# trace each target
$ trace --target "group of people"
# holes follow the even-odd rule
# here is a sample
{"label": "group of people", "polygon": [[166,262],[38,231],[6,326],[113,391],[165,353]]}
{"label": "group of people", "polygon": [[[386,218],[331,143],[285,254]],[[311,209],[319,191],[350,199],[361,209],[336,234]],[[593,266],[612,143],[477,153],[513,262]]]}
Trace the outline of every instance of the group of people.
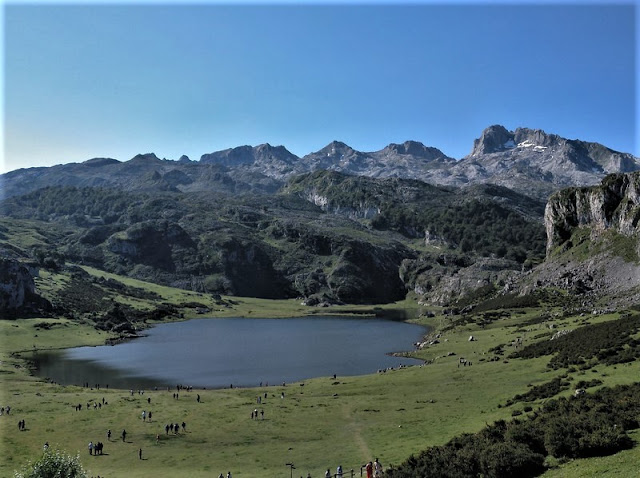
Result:
{"label": "group of people", "polygon": [[[105,399],[104,397],[103,397],[101,402],[94,402],[93,404],[93,408],[94,410],[103,408],[102,407],[102,405],[108,405],[108,403]],[[83,406],[80,402],[79,404],[75,405],[74,406],[75,410],[77,411],[81,411]],[[87,401],[86,406],[86,410],[89,410],[91,407],[91,403]]]}
{"label": "group of people", "polygon": [[[180,425],[177,423],[172,423],[170,424],[166,424],[165,427],[165,434],[167,434],[168,435],[170,431],[175,434],[177,434],[178,433],[180,429]],[[186,424],[183,420],[182,425],[182,431],[185,432],[186,430]]]}
{"label": "group of people", "polygon": [[10,413],[11,407],[9,406],[5,406],[7,407],[1,407],[0,410],[0,415],[2,415],[6,412],[7,415],[11,414]]}
{"label": "group of people", "polygon": [[339,478],[343,478],[343,470],[341,465],[340,464],[337,468],[336,473],[335,475],[332,475],[330,469],[326,469],[328,470],[325,472],[325,478],[334,478],[332,477]]}
{"label": "group of people", "polygon": [[[100,388],[100,384],[94,384],[93,387],[90,387],[89,382],[84,382],[82,386],[84,387],[82,388],[91,388],[91,390],[95,389],[99,390]],[[109,384],[106,384],[106,389],[110,388],[109,387]],[[54,383],[56,382],[51,382]]]}
{"label": "group of people", "polygon": [[360,468],[365,468],[367,478],[377,478],[382,477],[382,466],[377,457],[374,462],[369,462]]}
{"label": "group of people", "polygon": [[102,455],[103,453],[103,446],[104,446],[102,442],[98,442],[94,444],[91,440],[88,445],[89,454],[92,455]]}
{"label": "group of people", "polygon": [[[366,478],[379,478],[383,476],[382,471],[382,466],[377,457],[373,462],[370,461],[366,464],[361,466],[361,477],[363,468],[366,472]],[[327,469],[325,473],[324,478],[343,478],[343,469],[341,465],[339,465],[336,470],[336,474],[332,474],[330,469]],[[353,476],[353,469],[350,475]]]}

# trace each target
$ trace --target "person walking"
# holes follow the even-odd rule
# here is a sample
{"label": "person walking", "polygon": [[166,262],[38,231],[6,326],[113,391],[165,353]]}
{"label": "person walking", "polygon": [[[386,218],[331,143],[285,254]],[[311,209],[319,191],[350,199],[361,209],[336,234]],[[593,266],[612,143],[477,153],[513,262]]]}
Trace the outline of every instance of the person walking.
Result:
{"label": "person walking", "polygon": [[370,460],[370,462],[368,462],[365,468],[367,476],[367,478],[373,478],[373,464]]}
{"label": "person walking", "polygon": [[382,466],[378,460],[378,458],[376,458],[374,464],[374,477],[377,478],[381,478],[382,476]]}
{"label": "person walking", "polygon": [[325,478],[332,478],[332,476],[330,470],[331,469],[327,469],[325,473]]}
{"label": "person walking", "polygon": [[139,455],[139,459],[142,460],[142,450],[143,449],[139,448],[138,455]]}

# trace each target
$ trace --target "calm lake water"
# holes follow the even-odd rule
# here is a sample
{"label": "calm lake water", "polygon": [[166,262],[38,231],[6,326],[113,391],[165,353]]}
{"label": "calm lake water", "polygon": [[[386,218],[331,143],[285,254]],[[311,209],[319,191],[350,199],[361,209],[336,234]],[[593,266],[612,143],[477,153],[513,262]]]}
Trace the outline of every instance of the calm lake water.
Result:
{"label": "calm lake water", "polygon": [[257,386],[260,382],[274,384],[336,374],[340,376],[368,374],[383,368],[419,364],[417,360],[388,356],[392,352],[409,351],[427,330],[421,326],[388,320],[361,318],[309,317],[288,319],[196,319],[183,322],[158,325],[144,332],[146,336],[113,346],[83,347],[51,352],[38,352],[34,354],[35,374],[63,384],[108,384],[112,388],[143,388],[181,384],[197,387],[218,388],[233,386]]}

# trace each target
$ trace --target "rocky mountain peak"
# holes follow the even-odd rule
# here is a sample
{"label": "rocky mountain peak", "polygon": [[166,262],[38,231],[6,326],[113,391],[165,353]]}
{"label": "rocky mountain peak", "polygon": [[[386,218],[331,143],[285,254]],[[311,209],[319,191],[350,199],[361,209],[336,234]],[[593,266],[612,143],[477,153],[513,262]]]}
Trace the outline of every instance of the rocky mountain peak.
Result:
{"label": "rocky mountain peak", "polygon": [[324,153],[328,155],[334,155],[340,153],[351,152],[356,151],[346,144],[342,142],[334,140],[326,146],[317,152]]}
{"label": "rocky mountain peak", "polygon": [[283,163],[283,166],[287,166],[297,161],[298,157],[290,152],[283,146],[273,146],[268,143],[264,143],[254,147],[246,145],[202,155],[200,161],[202,163],[206,163],[217,164],[229,167],[245,166],[258,167],[262,164],[274,163]]}
{"label": "rocky mountain peak", "polygon": [[423,143],[415,141],[406,141],[401,144],[392,143],[379,152],[381,155],[407,155],[431,161],[432,160],[441,160],[443,159],[454,160],[446,156],[443,152],[436,148],[432,147],[426,147]]}
{"label": "rocky mountain peak", "polygon": [[88,160],[87,160],[82,163],[83,165],[93,167],[99,167],[108,165],[113,164],[118,164],[121,162],[117,160],[112,158],[93,158]]}
{"label": "rocky mountain peak", "polygon": [[147,153],[143,154],[138,154],[131,159],[130,161],[140,162],[145,161],[157,161],[161,160],[154,154],[156,153]]}
{"label": "rocky mountain peak", "polygon": [[236,147],[201,155],[200,163],[209,163],[227,166],[236,166],[250,164],[254,162],[253,149],[250,145],[245,145]]}
{"label": "rocky mountain peak", "polygon": [[502,125],[492,125],[484,130],[479,138],[475,139],[472,151],[470,156],[478,156],[484,154],[488,154],[505,150],[510,148],[515,147],[514,134],[510,132]]}
{"label": "rocky mountain peak", "polygon": [[532,146],[545,147],[550,147],[557,146],[568,140],[554,134],[549,134],[542,130],[525,128],[517,128],[514,133],[514,140],[517,146],[522,147]]}
{"label": "rocky mountain peak", "polygon": [[272,159],[282,161],[289,163],[295,162],[298,158],[298,157],[289,151],[282,145],[277,146],[273,146],[268,143],[258,145],[258,146],[254,148],[254,155],[258,160],[258,158],[265,159]]}
{"label": "rocky mountain peak", "polygon": [[183,163],[187,163],[191,162],[190,158],[186,155],[182,155],[179,159],[178,162]]}

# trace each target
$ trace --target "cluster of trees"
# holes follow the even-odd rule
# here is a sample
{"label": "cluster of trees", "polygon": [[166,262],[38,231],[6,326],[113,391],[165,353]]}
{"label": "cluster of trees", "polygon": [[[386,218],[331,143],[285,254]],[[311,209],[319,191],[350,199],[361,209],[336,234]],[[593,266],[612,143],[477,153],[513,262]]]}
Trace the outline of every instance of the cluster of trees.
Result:
{"label": "cluster of trees", "polygon": [[470,199],[457,204],[431,205],[424,207],[420,204],[410,205],[391,203],[385,204],[380,213],[372,221],[372,226],[378,229],[391,229],[405,234],[409,231],[427,231],[465,253],[473,252],[480,255],[502,257],[522,263],[527,259],[538,259],[544,257],[546,235],[542,223],[524,217],[516,212],[497,203],[475,199]]}
{"label": "cluster of trees", "polygon": [[592,395],[588,394],[548,401],[543,408],[525,420],[499,421],[474,434],[466,434],[455,438],[443,446],[431,447],[396,467],[391,467],[384,475],[390,478],[410,478],[418,476],[441,477],[468,477],[489,476],[497,478],[538,476],[545,471],[545,461],[548,457],[563,458],[577,458],[608,455],[633,446],[633,442],[626,432],[640,427],[640,384],[636,384],[600,390]]}
{"label": "cluster of trees", "polygon": [[507,401],[506,406],[509,406],[516,402],[531,402],[539,399],[552,397],[556,395],[560,392],[569,388],[570,384],[566,379],[566,376],[562,377],[557,377],[548,382],[533,387],[524,394],[518,394],[513,397],[513,399]]}
{"label": "cluster of trees", "polygon": [[130,207],[140,203],[140,199],[134,195],[113,189],[95,188],[80,188],[67,186],[65,187],[47,187],[19,197],[11,198],[3,202],[4,213],[14,217],[43,220],[47,221],[53,217],[68,216],[77,220],[81,225],[84,221],[85,216],[92,217],[99,217],[106,223],[116,222]]}
{"label": "cluster of trees", "polygon": [[547,355],[556,354],[549,362],[549,367],[556,369],[561,368],[566,368],[572,365],[584,365],[592,359],[607,365],[632,361],[640,357],[640,341],[632,336],[640,330],[640,314],[624,316],[618,319],[597,324],[586,325],[553,340],[541,341],[527,346],[511,355],[512,358],[533,358]]}
{"label": "cluster of trees", "polygon": [[490,311],[498,309],[516,309],[521,308],[536,307],[539,305],[540,299],[538,294],[534,292],[526,295],[519,295],[514,293],[501,295],[486,300],[479,303],[474,306],[473,311],[475,313],[486,311]]}

